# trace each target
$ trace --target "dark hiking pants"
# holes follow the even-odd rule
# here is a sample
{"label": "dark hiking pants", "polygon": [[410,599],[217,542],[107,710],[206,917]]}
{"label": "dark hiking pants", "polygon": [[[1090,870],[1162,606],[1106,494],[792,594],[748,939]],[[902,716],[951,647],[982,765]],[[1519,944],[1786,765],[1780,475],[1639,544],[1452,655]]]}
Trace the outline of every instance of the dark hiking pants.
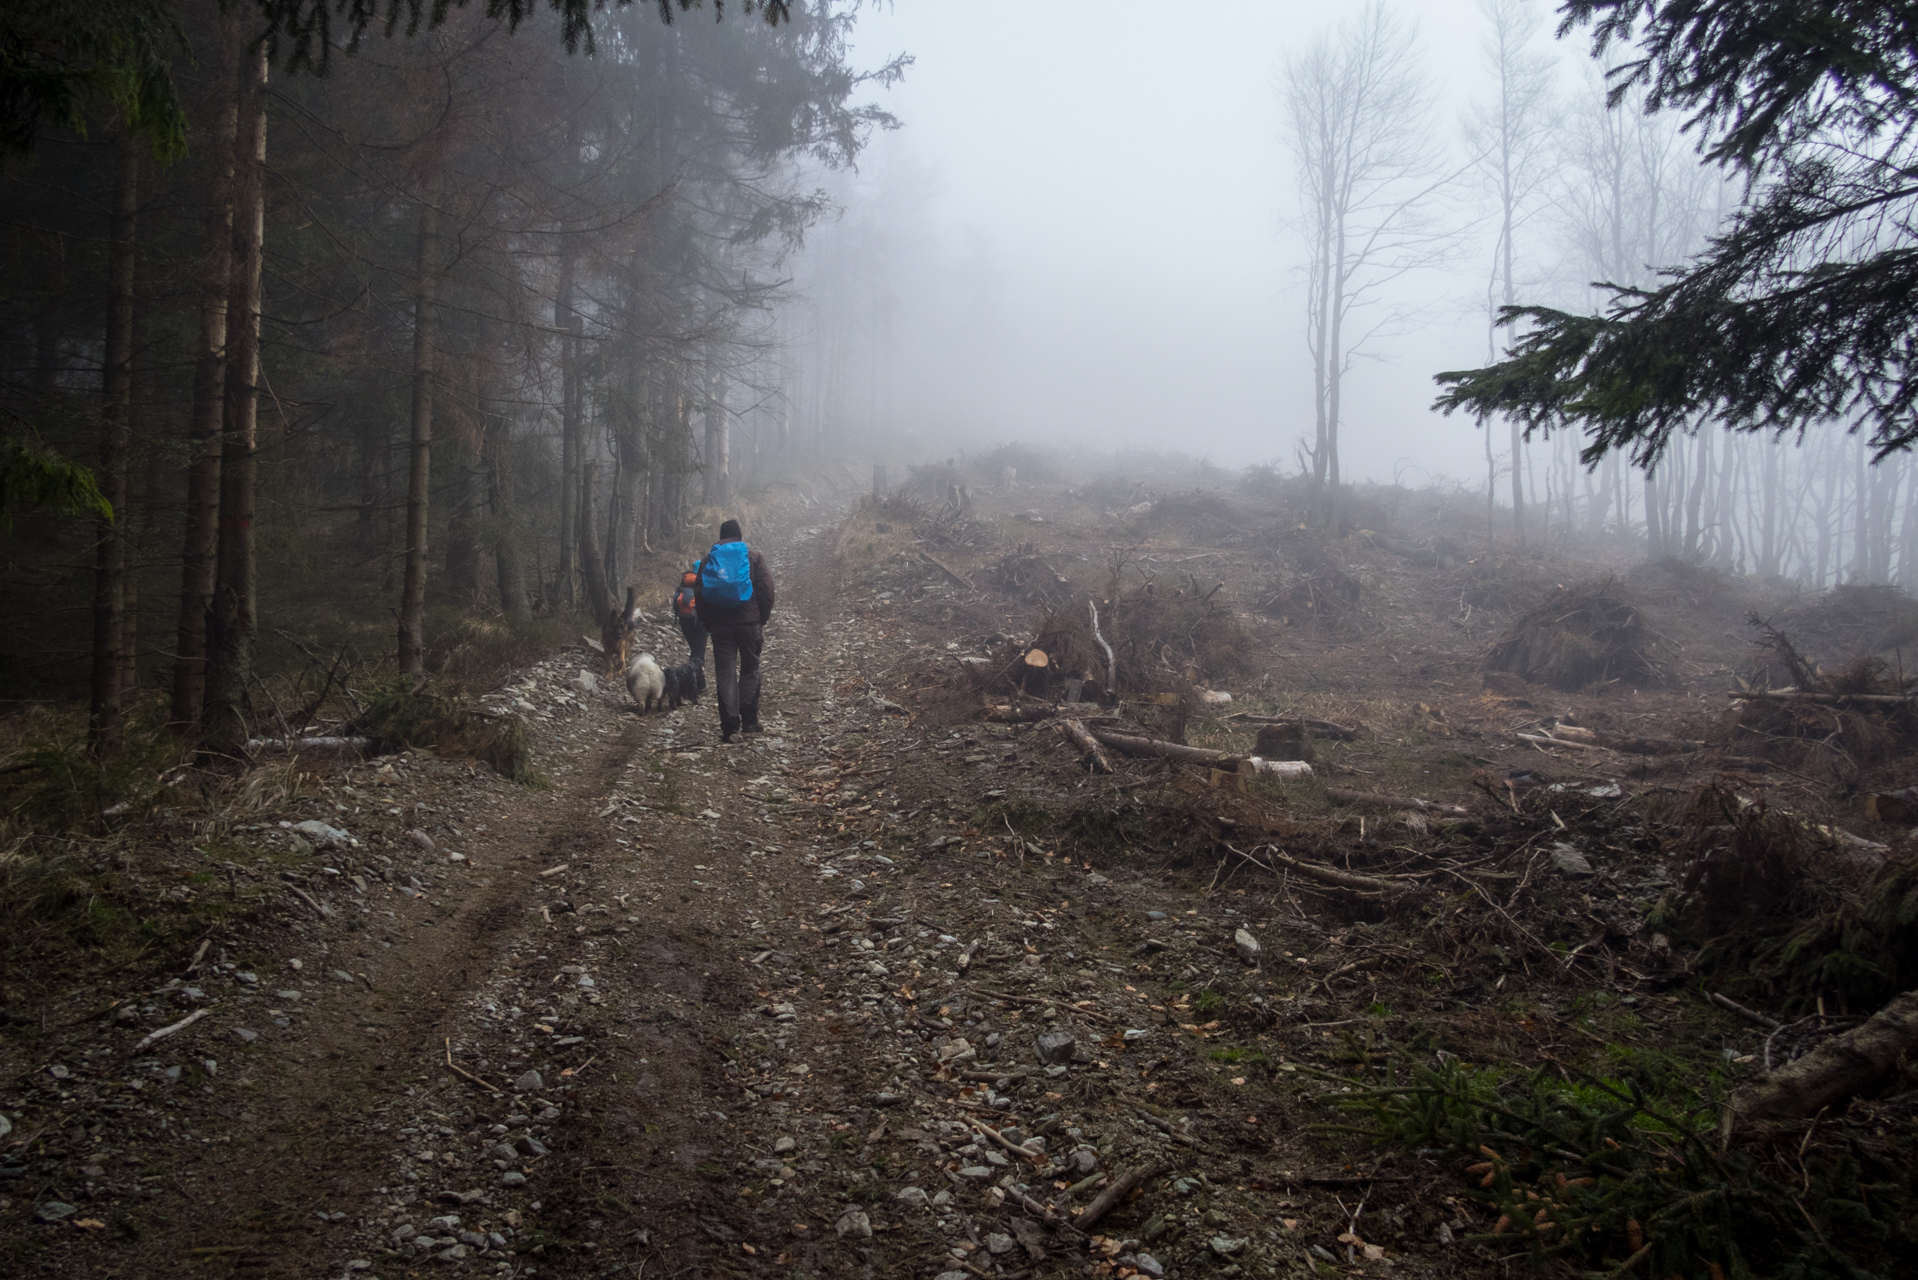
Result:
{"label": "dark hiking pants", "polygon": [[690,653],[690,662],[697,672],[698,689],[703,692],[706,684],[705,659],[709,632],[695,617],[680,615],[677,620],[683,637],[688,644]]}
{"label": "dark hiking pants", "polygon": [[761,685],[760,661],[763,644],[763,627],[758,624],[716,626],[710,629],[722,734],[733,734],[743,727],[758,728]]}

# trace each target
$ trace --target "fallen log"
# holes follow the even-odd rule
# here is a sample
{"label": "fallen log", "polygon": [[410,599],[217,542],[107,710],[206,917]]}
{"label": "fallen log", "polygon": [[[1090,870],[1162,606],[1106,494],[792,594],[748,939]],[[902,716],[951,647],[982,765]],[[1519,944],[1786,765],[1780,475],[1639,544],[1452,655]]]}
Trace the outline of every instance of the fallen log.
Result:
{"label": "fallen log", "polygon": [[1126,1198],[1132,1190],[1164,1170],[1164,1164],[1154,1163],[1131,1170],[1114,1181],[1072,1222],[1073,1227],[1080,1231],[1086,1231]]}
{"label": "fallen log", "polygon": [[1100,743],[1126,754],[1158,757],[1194,763],[1222,764],[1227,761],[1235,761],[1239,758],[1222,751],[1195,747],[1098,729],[1090,729],[1088,733]]}
{"label": "fallen log", "polygon": [[1514,733],[1515,738],[1542,746],[1551,746],[1579,752],[1593,751],[1599,749],[1596,744],[1566,740],[1554,737],[1522,733]]}
{"label": "fallen log", "polygon": [[1728,1144],[1740,1129],[1767,1117],[1805,1117],[1845,1100],[1875,1083],[1906,1053],[1918,1046],[1918,990],[1900,995],[1862,1025],[1827,1041],[1815,1050],[1735,1092],[1723,1113],[1720,1137]]}
{"label": "fallen log", "polygon": [[1332,787],[1325,788],[1327,798],[1337,803],[1389,808],[1408,808],[1423,812],[1458,817],[1470,816],[1469,811],[1463,807],[1424,800],[1412,797],[1403,797]]}
{"label": "fallen log", "polygon": [[1049,704],[1037,703],[1020,706],[987,703],[981,718],[988,722],[1014,724],[1035,723],[1054,718],[1059,709]]}
{"label": "fallen log", "polygon": [[[1391,880],[1352,873],[1292,858],[1270,845],[1256,847],[1250,854],[1227,844],[1228,850],[1247,861],[1270,870],[1276,870],[1275,864],[1295,871],[1307,877],[1329,885],[1366,892],[1402,893],[1408,886],[1404,880]],[[1257,855],[1262,853],[1272,862],[1264,862]]]}
{"label": "fallen log", "polygon": [[250,738],[245,745],[249,751],[285,751],[366,749],[372,745],[372,738],[360,736],[313,736],[288,739],[276,738]]}
{"label": "fallen log", "polygon": [[1063,722],[1067,734],[1086,756],[1091,772],[1109,774],[1113,772],[1110,760],[1105,754],[1099,742],[1080,720],[1072,719]]}
{"label": "fallen log", "polygon": [[1243,720],[1249,723],[1282,726],[1297,726],[1311,735],[1342,741],[1357,740],[1358,730],[1331,722],[1303,717],[1273,717],[1241,712],[1223,717],[1229,720]]}
{"label": "fallen log", "polygon": [[1913,702],[1913,696],[1888,694],[1848,694],[1793,690],[1767,691],[1733,691],[1728,694],[1733,698],[1778,701],[1795,701],[1825,704],[1859,703],[1878,705],[1904,705]]}
{"label": "fallen log", "polygon": [[1553,738],[1563,741],[1587,743],[1622,753],[1644,755],[1695,753],[1706,748],[1703,741],[1612,734],[1583,727],[1559,723],[1553,725],[1548,732]]}
{"label": "fallen log", "polygon": [[924,558],[941,571],[955,583],[968,589],[976,589],[971,581],[927,550],[921,548],[920,553]]}

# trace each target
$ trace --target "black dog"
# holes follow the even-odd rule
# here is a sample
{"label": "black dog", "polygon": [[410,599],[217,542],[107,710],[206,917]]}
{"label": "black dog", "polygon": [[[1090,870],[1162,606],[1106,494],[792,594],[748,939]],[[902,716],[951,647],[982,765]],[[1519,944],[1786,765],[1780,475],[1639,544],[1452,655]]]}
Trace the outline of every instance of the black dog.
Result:
{"label": "black dog", "polygon": [[663,698],[672,709],[678,709],[684,701],[696,701],[704,683],[701,670],[689,663],[664,669],[664,691]]}

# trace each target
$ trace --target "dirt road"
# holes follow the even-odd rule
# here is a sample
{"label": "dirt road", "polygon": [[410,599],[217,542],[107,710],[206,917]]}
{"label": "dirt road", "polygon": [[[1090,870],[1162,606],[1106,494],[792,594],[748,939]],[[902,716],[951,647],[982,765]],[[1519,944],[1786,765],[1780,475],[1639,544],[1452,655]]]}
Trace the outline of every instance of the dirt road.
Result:
{"label": "dirt road", "polygon": [[[721,747],[712,702],[642,717],[619,688],[578,688],[583,650],[547,661],[492,697],[528,718],[547,789],[518,788],[469,763],[418,755],[315,770],[298,796],[204,842],[228,869],[205,890],[266,903],[259,924],[212,938],[200,965],[102,1010],[81,992],[10,1053],[5,1107],[32,1142],[6,1167],[4,1240],[23,1272],[152,1276],[414,1275],[423,1264],[501,1275],[785,1275],[1262,1274],[1340,1245],[1366,1181],[1315,1157],[1345,1196],[1306,1188],[1315,1161],[1293,1133],[1295,1063],[1248,1079],[1213,1010],[1276,1001],[1325,936],[1277,897],[1126,870],[1123,827],[1115,821],[1110,865],[1072,864],[1016,829],[1018,807],[1085,803],[1089,781],[1052,736],[1020,726],[928,731],[874,691],[875,674],[925,638],[885,621],[878,589],[836,582],[830,526],[759,534],[786,582],[768,642],[764,737]],[[1420,1252],[1450,1208],[1417,1211],[1374,1195],[1364,1230]],[[1154,1176],[1082,1233],[1069,1223],[1123,1174]],[[202,1010],[193,1024],[143,1047],[144,1036]],[[1233,943],[1244,926],[1262,948],[1248,963]],[[999,830],[971,825],[991,803]]]}

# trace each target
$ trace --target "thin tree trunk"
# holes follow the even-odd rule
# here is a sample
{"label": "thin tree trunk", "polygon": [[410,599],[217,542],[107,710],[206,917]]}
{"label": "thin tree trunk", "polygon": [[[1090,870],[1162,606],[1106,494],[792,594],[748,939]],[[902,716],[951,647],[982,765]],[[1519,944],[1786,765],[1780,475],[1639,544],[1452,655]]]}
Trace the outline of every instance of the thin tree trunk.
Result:
{"label": "thin tree trunk", "polygon": [[405,570],[398,624],[398,661],[403,674],[424,675],[424,610],[428,555],[428,520],[435,369],[435,336],[439,181],[436,173],[424,193],[419,214],[416,266],[415,316],[406,533]]}
{"label": "thin tree trunk", "polygon": [[107,317],[103,357],[102,426],[98,485],[113,510],[109,519],[100,522],[96,561],[89,727],[89,739],[97,749],[117,740],[122,710],[121,668],[123,664],[128,473],[127,456],[133,374],[134,310],[139,165],[139,145],[130,134],[122,135],[118,148],[119,163],[109,247]]}
{"label": "thin tree trunk", "polygon": [[231,280],[233,212],[233,166],[239,105],[237,99],[240,34],[237,16],[225,19],[218,70],[221,109],[206,150],[210,160],[206,244],[200,264],[200,297],[192,407],[188,430],[188,480],[180,607],[173,679],[171,719],[176,731],[185,732],[197,722],[204,701],[207,615],[214,586],[227,345],[227,313]]}
{"label": "thin tree trunk", "polygon": [[559,286],[555,303],[554,327],[560,329],[561,429],[561,488],[559,506],[559,554],[560,602],[571,606],[576,600],[573,566],[576,534],[579,458],[577,381],[576,370],[579,320],[573,313],[574,277],[574,255],[570,240],[562,252]]}
{"label": "thin tree trunk", "polygon": [[257,621],[254,516],[257,468],[257,424],[262,273],[267,54],[263,45],[247,53],[239,90],[241,122],[235,154],[233,260],[228,318],[228,360],[226,365],[216,580],[208,617],[207,668],[203,732],[209,750],[238,755],[248,736],[244,706]]}
{"label": "thin tree trunk", "polygon": [[730,502],[730,455],[728,395],[729,384],[722,370],[715,369],[709,381],[707,402],[705,410],[705,462],[707,470],[706,505],[720,507]]}
{"label": "thin tree trunk", "polygon": [[529,612],[518,517],[513,505],[511,475],[508,467],[504,417],[502,416],[489,444],[489,496],[496,551],[496,567],[501,610],[510,618],[523,618]]}

